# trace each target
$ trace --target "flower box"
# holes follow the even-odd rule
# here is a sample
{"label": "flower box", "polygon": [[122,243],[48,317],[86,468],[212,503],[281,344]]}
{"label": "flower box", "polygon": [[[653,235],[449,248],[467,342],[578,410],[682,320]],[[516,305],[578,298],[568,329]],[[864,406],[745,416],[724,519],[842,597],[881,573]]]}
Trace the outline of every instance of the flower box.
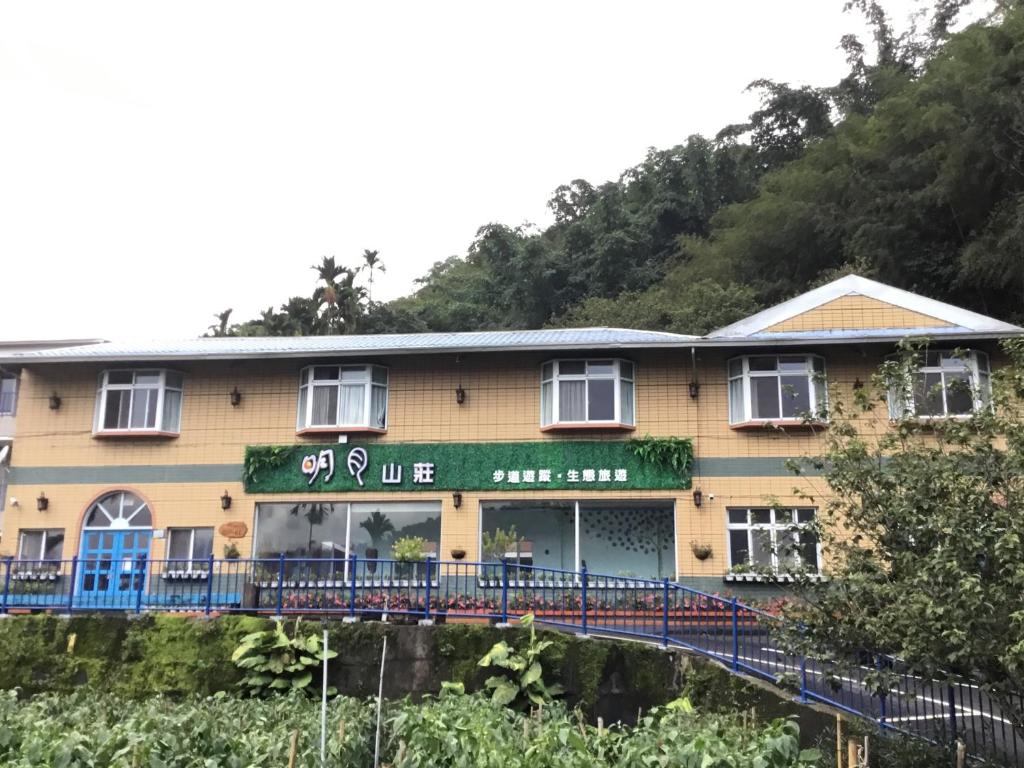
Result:
{"label": "flower box", "polygon": [[209,571],[177,570],[168,570],[161,573],[161,578],[168,580],[188,581],[205,580],[209,577]]}
{"label": "flower box", "polygon": [[58,580],[61,574],[55,571],[16,571],[11,573],[11,579],[17,581],[48,581],[53,582]]}

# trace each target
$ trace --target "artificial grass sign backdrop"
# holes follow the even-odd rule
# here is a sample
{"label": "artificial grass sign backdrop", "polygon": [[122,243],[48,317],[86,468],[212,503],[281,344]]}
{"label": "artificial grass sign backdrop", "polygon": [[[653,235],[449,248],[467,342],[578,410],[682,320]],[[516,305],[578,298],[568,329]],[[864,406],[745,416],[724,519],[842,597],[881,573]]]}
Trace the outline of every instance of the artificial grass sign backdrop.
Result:
{"label": "artificial grass sign backdrop", "polygon": [[[686,489],[691,485],[690,460],[675,468],[664,462],[640,457],[635,443],[619,441],[508,442],[504,443],[394,443],[275,446],[251,446],[246,449],[244,482],[247,493],[450,490],[526,490],[531,489],[640,490]],[[690,441],[677,441],[688,447]]]}

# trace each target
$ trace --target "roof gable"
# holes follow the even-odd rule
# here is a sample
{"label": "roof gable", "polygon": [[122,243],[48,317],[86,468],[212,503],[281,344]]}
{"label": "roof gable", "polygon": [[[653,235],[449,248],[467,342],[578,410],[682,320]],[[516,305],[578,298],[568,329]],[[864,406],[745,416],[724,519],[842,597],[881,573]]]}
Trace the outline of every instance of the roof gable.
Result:
{"label": "roof gable", "polygon": [[927,333],[932,330],[941,333],[1018,333],[1020,328],[989,317],[855,275],[849,275],[708,334],[708,338],[735,338],[801,334],[891,330],[909,333]]}

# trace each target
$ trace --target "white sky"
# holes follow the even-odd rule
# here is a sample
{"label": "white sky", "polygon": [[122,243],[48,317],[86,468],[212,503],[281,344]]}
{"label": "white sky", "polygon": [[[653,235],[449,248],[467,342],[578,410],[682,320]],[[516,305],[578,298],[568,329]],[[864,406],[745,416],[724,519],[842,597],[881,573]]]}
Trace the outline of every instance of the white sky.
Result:
{"label": "white sky", "polygon": [[[438,2],[429,3],[75,2],[5,2],[0,11],[0,339],[97,336],[114,339],[187,337],[201,334],[219,310],[233,306],[237,322],[313,288],[311,265],[327,254],[355,264],[364,248],[378,249],[389,272],[375,284],[375,299],[404,295],[433,262],[465,251],[478,227],[490,221],[548,223],[545,203],[555,187],[578,177],[601,183],[642,160],[648,146],[663,148],[745,119],[756,103],[743,87],[758,77],[818,85],[834,83],[846,70],[837,40],[860,21],[841,12],[842,0],[753,0]],[[913,0],[894,0],[888,4],[900,17]]]}

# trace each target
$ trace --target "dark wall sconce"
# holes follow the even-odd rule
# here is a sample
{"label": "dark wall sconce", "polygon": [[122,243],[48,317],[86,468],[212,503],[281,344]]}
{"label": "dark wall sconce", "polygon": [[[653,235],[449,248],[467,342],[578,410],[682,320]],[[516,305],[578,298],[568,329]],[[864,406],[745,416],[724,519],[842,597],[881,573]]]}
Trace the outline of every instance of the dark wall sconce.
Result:
{"label": "dark wall sconce", "polygon": [[853,384],[853,390],[860,390],[864,388],[864,383],[857,377]]}
{"label": "dark wall sconce", "polygon": [[231,508],[232,502],[232,498],[226,489],[224,493],[221,497],[221,506],[222,510],[227,510]]}
{"label": "dark wall sconce", "polygon": [[702,490],[698,488],[693,491],[692,495],[694,505],[697,509],[701,507],[703,502],[703,495]]}
{"label": "dark wall sconce", "polygon": [[48,508],[49,500],[42,491],[37,499],[37,510],[41,512],[46,511]]}
{"label": "dark wall sconce", "polygon": [[689,392],[689,396],[693,399],[697,399],[699,396],[700,387],[700,383],[695,380],[690,381],[688,386]]}
{"label": "dark wall sconce", "polygon": [[458,405],[464,404],[466,397],[466,392],[460,384],[455,391],[456,401]]}
{"label": "dark wall sconce", "polygon": [[49,408],[52,410],[58,410],[61,406],[62,400],[58,394],[55,391],[49,398]]}
{"label": "dark wall sconce", "polygon": [[242,399],[242,395],[236,385],[230,394],[230,401],[232,406],[236,407],[240,405]]}
{"label": "dark wall sconce", "polygon": [[463,496],[460,491],[456,491],[452,493],[453,506],[457,509],[462,506]]}

